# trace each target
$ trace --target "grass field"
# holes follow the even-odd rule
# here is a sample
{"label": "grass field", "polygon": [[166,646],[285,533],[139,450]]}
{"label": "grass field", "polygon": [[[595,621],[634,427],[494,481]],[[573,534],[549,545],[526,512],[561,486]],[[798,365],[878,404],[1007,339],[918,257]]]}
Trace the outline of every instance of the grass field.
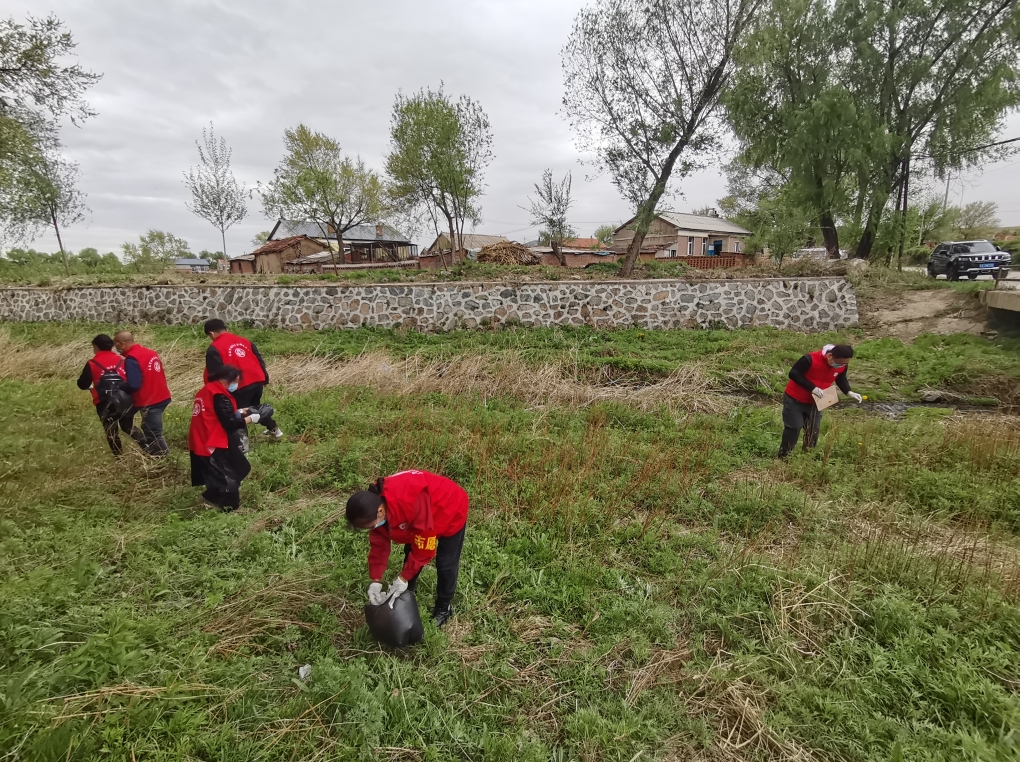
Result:
{"label": "grass field", "polygon": [[[173,458],[153,463],[136,454],[113,461],[87,396],[73,385],[99,325],[12,325],[0,329],[0,758],[14,760],[876,760],[1007,760],[1020,758],[1020,429],[1015,416],[918,408],[895,420],[842,405],[829,415],[818,449],[777,464],[779,398],[786,369],[801,354],[837,337],[780,332],[494,331],[435,336],[383,331],[304,333],[246,331],[269,358],[274,403],[288,441],[256,445],[238,514],[200,511],[187,474],[186,427],[205,342],[195,329],[145,328],[138,337],[164,354],[176,400],[166,415]],[[393,655],[374,646],[363,627],[367,538],[344,529],[341,510],[348,494],[376,477],[409,466],[439,471],[464,484],[473,502],[454,621],[416,649]],[[922,389],[938,389],[961,399],[1018,404],[1020,345],[968,336],[868,341],[849,333],[860,352],[850,371],[855,388],[875,399],[912,400]],[[436,578],[426,570],[420,590],[427,604]],[[297,679],[303,664],[313,665],[308,682]]]}

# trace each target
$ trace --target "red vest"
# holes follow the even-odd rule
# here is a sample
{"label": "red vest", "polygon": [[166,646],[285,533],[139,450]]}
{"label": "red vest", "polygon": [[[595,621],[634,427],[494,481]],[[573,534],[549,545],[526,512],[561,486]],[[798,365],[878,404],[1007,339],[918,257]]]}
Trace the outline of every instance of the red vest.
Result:
{"label": "red vest", "polygon": [[[835,368],[830,366],[824,354],[820,350],[810,353],[811,364],[805,375],[806,379],[816,387],[823,390],[832,386],[838,376],[846,371],[846,365]],[[806,404],[813,402],[813,394],[797,384],[791,379],[786,386],[785,392],[798,401]]]}
{"label": "red vest", "polygon": [[155,351],[138,344],[133,344],[131,348],[125,353],[125,357],[134,358],[139,364],[142,375],[142,387],[132,395],[134,407],[143,408],[163,402],[171,398],[162,362]]}
{"label": "red vest", "polygon": [[[230,333],[224,332],[212,341],[212,346],[218,350],[224,365],[229,365],[237,368],[242,373],[238,382],[239,388],[248,386],[252,384],[265,382],[266,376],[262,369],[261,365],[252,348],[251,342],[244,338]],[[203,378],[208,381],[208,368]]]}
{"label": "red vest", "polygon": [[93,405],[98,405],[99,401],[98,394],[95,387],[103,373],[109,369],[116,369],[118,374],[122,379],[126,380],[126,371],[123,366],[124,358],[115,352],[111,351],[97,351],[89,361],[89,367],[91,371],[93,385],[90,390],[93,400]]}
{"label": "red vest", "polygon": [[215,449],[226,449],[228,445],[228,435],[216,415],[212,397],[217,394],[224,394],[230,401],[236,413],[237,408],[235,399],[219,381],[206,383],[195,396],[191,421],[189,429],[189,450],[197,455],[209,457]]}

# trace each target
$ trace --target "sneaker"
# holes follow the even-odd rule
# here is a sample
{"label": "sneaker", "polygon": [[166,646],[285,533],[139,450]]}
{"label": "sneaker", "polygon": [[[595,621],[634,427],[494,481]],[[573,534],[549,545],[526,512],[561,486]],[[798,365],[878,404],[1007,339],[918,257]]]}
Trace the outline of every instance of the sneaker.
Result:
{"label": "sneaker", "polygon": [[437,627],[441,628],[453,617],[454,612],[451,604],[446,604],[441,606],[437,605],[432,612],[432,617]]}
{"label": "sneaker", "polygon": [[263,436],[277,442],[285,436],[281,429],[278,426],[276,429],[271,431],[267,429],[263,432]]}

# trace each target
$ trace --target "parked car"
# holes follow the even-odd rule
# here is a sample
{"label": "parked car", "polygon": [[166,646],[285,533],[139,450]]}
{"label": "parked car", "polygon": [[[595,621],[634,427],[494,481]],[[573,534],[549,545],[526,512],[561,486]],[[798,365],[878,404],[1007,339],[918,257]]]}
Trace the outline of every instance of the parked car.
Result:
{"label": "parked car", "polygon": [[1011,256],[1009,252],[1001,251],[992,243],[986,240],[973,241],[943,242],[936,247],[931,254],[927,266],[927,274],[933,278],[944,274],[949,281],[957,281],[964,276],[973,279],[982,274],[990,275],[997,279],[1005,278],[1008,274],[1011,264]]}

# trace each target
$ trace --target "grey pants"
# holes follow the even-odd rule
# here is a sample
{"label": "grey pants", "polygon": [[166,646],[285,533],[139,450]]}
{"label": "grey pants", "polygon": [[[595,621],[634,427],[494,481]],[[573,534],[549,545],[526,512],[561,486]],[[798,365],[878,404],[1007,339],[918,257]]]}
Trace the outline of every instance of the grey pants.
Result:
{"label": "grey pants", "polygon": [[795,447],[799,438],[800,431],[806,427],[812,413],[814,414],[813,441],[808,441],[809,448],[816,445],[817,433],[820,429],[822,414],[813,403],[803,403],[795,399],[788,394],[784,394],[782,417],[784,428],[778,457],[786,457]]}

